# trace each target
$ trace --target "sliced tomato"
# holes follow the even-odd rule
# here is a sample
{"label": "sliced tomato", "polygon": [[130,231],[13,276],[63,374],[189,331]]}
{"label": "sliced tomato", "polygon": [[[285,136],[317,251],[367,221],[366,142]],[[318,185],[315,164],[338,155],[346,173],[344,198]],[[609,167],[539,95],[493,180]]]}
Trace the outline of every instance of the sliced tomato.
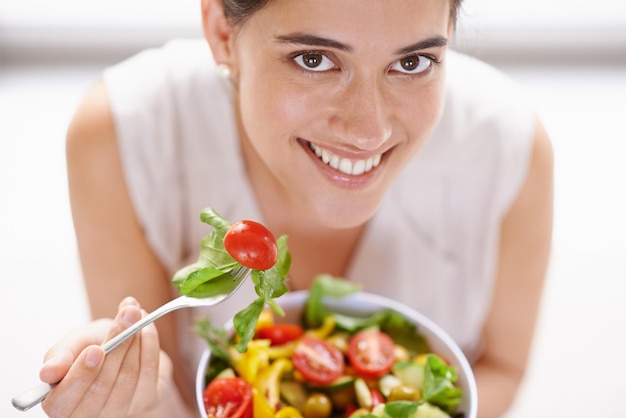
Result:
{"label": "sliced tomato", "polygon": [[350,418],[353,413],[358,409],[356,405],[353,403],[349,403],[346,407],[343,414],[344,418]]}
{"label": "sliced tomato", "polygon": [[394,353],[395,345],[392,339],[386,334],[377,330],[363,330],[351,337],[348,347],[348,360],[357,373],[364,377],[372,377],[374,378],[382,376],[389,372],[394,362]]}
{"label": "sliced tomato", "polygon": [[373,409],[380,404],[384,404],[385,403],[385,399],[380,391],[376,389],[371,389],[372,405],[372,409]]}
{"label": "sliced tomato", "polygon": [[322,339],[309,336],[304,336],[299,341],[295,349],[292,359],[294,367],[300,372],[305,379],[313,383],[321,385],[326,385],[331,383],[343,374],[345,364],[343,355],[338,349]]}
{"label": "sliced tomato", "polygon": [[270,231],[263,225],[257,222],[246,220],[234,222],[224,236],[224,247],[229,254],[239,263],[246,267],[256,270],[267,270],[274,266],[277,261],[278,255],[278,250],[276,240]]}
{"label": "sliced tomato", "polygon": [[271,345],[281,345],[295,340],[303,335],[304,331],[302,327],[296,324],[280,323],[262,327],[257,330],[255,338],[262,339],[268,339],[271,341]]}
{"label": "sliced tomato", "polygon": [[234,377],[232,378],[217,378],[211,381],[204,391],[203,397],[206,412],[209,417],[222,418],[253,418],[252,386],[242,378]]}

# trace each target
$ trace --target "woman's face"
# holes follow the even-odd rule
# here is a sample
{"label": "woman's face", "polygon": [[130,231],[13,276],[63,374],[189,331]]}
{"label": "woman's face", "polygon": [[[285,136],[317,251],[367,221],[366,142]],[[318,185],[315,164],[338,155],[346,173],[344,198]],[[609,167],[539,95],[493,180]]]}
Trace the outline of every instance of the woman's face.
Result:
{"label": "woman's face", "polygon": [[280,204],[286,204],[327,226],[348,227],[360,225],[371,217],[394,178],[427,140],[439,118],[443,102],[444,62],[447,39],[451,30],[448,0],[276,0],[256,14],[239,29],[234,41],[232,62],[234,72],[243,148],[248,171],[260,194],[269,186],[284,199]]}

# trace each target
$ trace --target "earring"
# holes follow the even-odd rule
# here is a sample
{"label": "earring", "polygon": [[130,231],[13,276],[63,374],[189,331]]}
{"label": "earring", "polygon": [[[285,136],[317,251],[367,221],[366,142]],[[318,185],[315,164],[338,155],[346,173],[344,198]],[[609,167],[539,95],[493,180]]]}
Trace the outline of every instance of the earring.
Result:
{"label": "earring", "polygon": [[231,69],[229,65],[227,64],[222,63],[217,65],[217,72],[219,76],[223,79],[229,79],[231,76]]}

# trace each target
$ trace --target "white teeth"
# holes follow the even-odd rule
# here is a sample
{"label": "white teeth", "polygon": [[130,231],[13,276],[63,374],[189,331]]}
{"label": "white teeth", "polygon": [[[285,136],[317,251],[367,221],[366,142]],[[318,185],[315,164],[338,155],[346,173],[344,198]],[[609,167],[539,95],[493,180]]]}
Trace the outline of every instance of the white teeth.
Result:
{"label": "white teeth", "polygon": [[351,161],[347,159],[343,158],[340,162],[339,167],[339,171],[344,172],[342,173],[352,174],[352,167],[353,165]]}
{"label": "white teeth", "polygon": [[379,165],[381,160],[382,155],[380,154],[374,156],[366,159],[352,160],[346,158],[342,158],[337,155],[330,152],[315,145],[316,144],[309,143],[311,148],[318,157],[326,164],[333,168],[346,174],[357,176],[370,171]]}
{"label": "white teeth", "polygon": [[364,173],[365,171],[366,161],[362,160],[359,160],[355,161],[352,167],[352,174],[355,175],[359,175]]}

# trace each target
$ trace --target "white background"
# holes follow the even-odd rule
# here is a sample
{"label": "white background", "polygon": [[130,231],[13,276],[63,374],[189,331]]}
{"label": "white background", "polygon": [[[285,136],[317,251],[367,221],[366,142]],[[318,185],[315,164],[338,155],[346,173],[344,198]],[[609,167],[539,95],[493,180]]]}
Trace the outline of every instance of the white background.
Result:
{"label": "white background", "polygon": [[[459,45],[486,58],[527,88],[552,138],[556,157],[556,180],[554,249],[528,374],[509,418],[546,417],[626,417],[626,239],[626,135],[623,123],[626,107],[626,0],[575,0],[477,0],[467,2],[461,23]],[[64,135],[70,117],[82,94],[104,66],[142,46],[157,44],[171,36],[191,36],[199,33],[199,1],[97,0],[0,0],[0,298],[0,326],[3,333],[0,354],[0,418],[43,417],[39,407],[23,414],[10,407],[11,397],[37,382],[37,373],[44,351],[66,331],[87,321],[87,307],[84,297],[69,211],[65,172]]]}

